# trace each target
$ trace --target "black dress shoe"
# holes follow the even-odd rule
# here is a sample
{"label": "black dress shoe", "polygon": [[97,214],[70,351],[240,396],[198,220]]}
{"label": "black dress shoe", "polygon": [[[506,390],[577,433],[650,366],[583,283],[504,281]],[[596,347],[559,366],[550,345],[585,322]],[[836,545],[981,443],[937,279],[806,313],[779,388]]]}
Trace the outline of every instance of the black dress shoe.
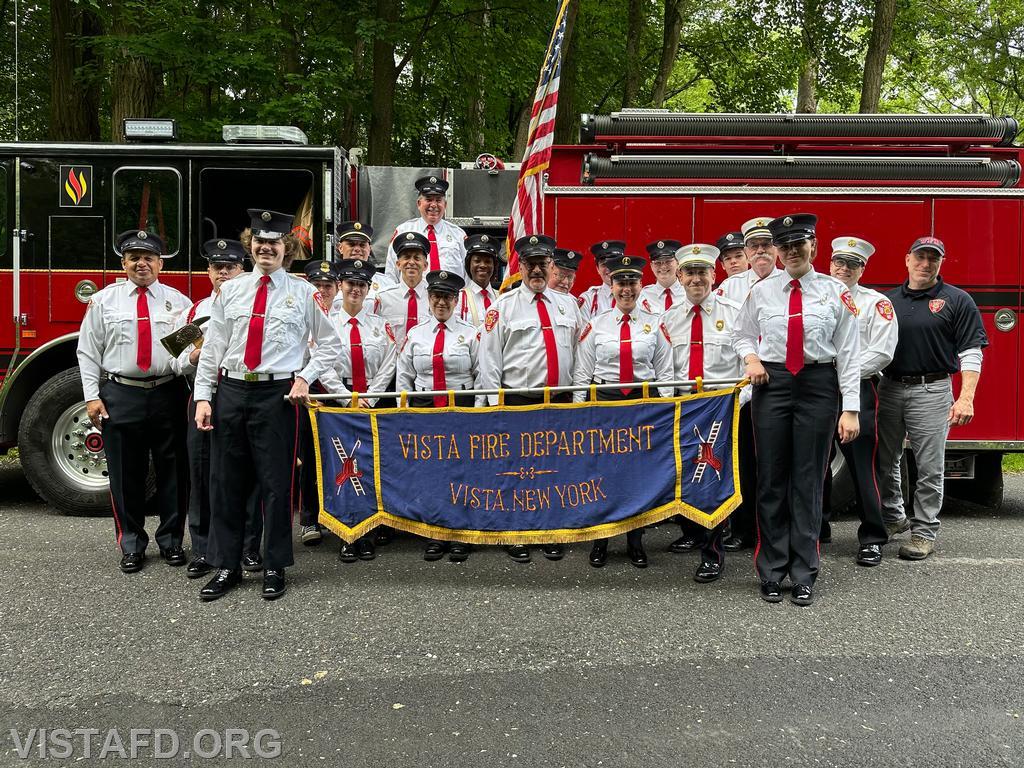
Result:
{"label": "black dress shoe", "polygon": [[264,571],[262,591],[262,597],[267,600],[273,600],[282,596],[286,592],[285,573],[284,569],[278,570],[268,570]]}
{"label": "black dress shoe", "polygon": [[783,598],[779,582],[771,581],[762,581],[760,585],[760,597],[767,602],[774,603],[782,602]]}
{"label": "black dress shoe", "polygon": [[244,571],[251,572],[258,572],[263,570],[263,561],[261,555],[257,552],[243,553],[241,562],[241,566]]}
{"label": "black dress shoe", "polygon": [[562,544],[546,544],[541,546],[542,553],[546,559],[553,561],[557,561],[562,559],[564,555],[564,550]]}
{"label": "black dress shoe", "polygon": [[339,553],[339,558],[342,562],[349,563],[354,563],[359,558],[354,544],[346,542],[341,542]]}
{"label": "black dress shoe", "polygon": [[712,561],[702,561],[696,570],[694,577],[695,582],[706,583],[712,582],[720,578],[724,570],[724,564]]}
{"label": "black dress shoe", "polygon": [[514,561],[522,563],[529,563],[531,558],[529,548],[525,545],[518,544],[506,546],[506,552]]}
{"label": "black dress shoe", "polygon": [[732,552],[739,551],[748,548],[749,544],[745,539],[739,536],[730,536],[723,541],[723,549]]}
{"label": "black dress shoe", "polygon": [[797,584],[792,587],[790,601],[798,606],[809,606],[814,602],[812,589],[809,585]]}
{"label": "black dress shoe", "polygon": [[857,564],[868,567],[881,565],[882,555],[881,546],[872,544],[864,546],[859,548],[856,559]]}
{"label": "black dress shoe", "polygon": [[589,558],[590,565],[596,568],[602,567],[606,564],[607,558],[607,541],[599,541],[594,543]]}
{"label": "black dress shoe", "polygon": [[200,590],[200,599],[204,601],[210,601],[218,599],[223,596],[242,581],[242,575],[241,571],[229,569],[219,569],[212,579]]}
{"label": "black dress shoe", "polygon": [[470,550],[468,544],[459,542],[454,542],[450,544],[449,553],[449,560],[452,562],[462,562],[468,559]]}
{"label": "black dress shoe", "polygon": [[632,565],[638,568],[646,568],[648,565],[648,561],[646,553],[642,545],[638,546],[630,547],[627,548],[630,561]]}
{"label": "black dress shoe", "polygon": [[185,553],[182,547],[178,546],[160,550],[160,556],[166,561],[169,566],[178,567],[186,564],[187,560]]}
{"label": "black dress shoe", "polygon": [[384,546],[388,544],[392,541],[394,532],[389,526],[379,526],[374,532],[372,542],[375,546]]}
{"label": "black dress shoe", "polygon": [[125,573],[133,573],[142,569],[145,559],[145,552],[135,552],[133,553],[125,553],[122,557],[119,566],[120,570]]}
{"label": "black dress shoe", "polygon": [[367,538],[363,537],[356,541],[356,551],[359,559],[367,561],[375,559],[376,555],[374,542]]}
{"label": "black dress shoe", "polygon": [[696,538],[688,534],[684,534],[684,535],[675,540],[669,545],[668,550],[674,553],[679,553],[694,550],[697,546],[697,542]]}
{"label": "black dress shoe", "polygon": [[422,558],[426,561],[436,561],[443,558],[446,550],[445,544],[439,541],[431,541],[427,544]]}
{"label": "black dress shoe", "polygon": [[185,573],[189,579],[193,579],[201,577],[210,572],[213,568],[205,559],[203,556],[197,556],[189,563]]}

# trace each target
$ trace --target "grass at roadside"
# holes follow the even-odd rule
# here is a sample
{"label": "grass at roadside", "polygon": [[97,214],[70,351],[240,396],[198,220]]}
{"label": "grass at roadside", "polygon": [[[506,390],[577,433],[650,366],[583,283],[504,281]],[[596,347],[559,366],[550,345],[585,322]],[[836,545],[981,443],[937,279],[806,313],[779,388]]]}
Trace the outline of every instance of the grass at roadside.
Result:
{"label": "grass at roadside", "polygon": [[1004,472],[1008,472],[1017,473],[1024,472],[1024,454],[1018,453],[1004,454],[1002,465]]}

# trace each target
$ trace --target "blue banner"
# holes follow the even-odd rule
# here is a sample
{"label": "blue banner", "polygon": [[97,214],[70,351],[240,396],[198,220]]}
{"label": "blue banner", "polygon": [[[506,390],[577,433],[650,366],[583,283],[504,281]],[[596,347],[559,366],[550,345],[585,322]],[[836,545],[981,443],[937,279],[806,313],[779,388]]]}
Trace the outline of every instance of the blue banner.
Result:
{"label": "blue banner", "polygon": [[740,504],[735,426],[738,415],[738,390],[721,390],[674,398],[509,407],[422,409],[311,408],[321,500],[320,522],[350,543],[381,523],[430,538],[489,544],[574,542],[612,536],[679,514],[711,529]]}

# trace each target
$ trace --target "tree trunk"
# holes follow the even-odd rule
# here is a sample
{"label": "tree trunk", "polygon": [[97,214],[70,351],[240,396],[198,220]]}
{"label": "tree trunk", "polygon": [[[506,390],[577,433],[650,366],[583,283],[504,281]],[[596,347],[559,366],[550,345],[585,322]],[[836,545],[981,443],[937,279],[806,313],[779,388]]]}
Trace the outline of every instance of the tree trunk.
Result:
{"label": "tree trunk", "polygon": [[[354,100],[357,95],[353,93],[343,108],[340,126],[338,145],[346,149],[350,148],[356,144],[357,139],[356,110]],[[363,38],[357,38],[354,43],[352,52],[353,62],[353,70],[356,75],[357,79],[361,79],[364,63],[365,44]]]}
{"label": "tree trunk", "polygon": [[803,57],[799,74],[796,109],[796,113],[813,113],[817,111],[817,98],[816,89],[818,62],[812,31],[816,7],[816,3],[812,0],[804,0],[801,37],[803,50]]}
{"label": "tree trunk", "polygon": [[625,73],[622,108],[628,108],[636,106],[637,96],[639,91],[641,76],[640,45],[643,32],[645,17],[643,0],[628,0],[625,60]]}
{"label": "tree trunk", "polygon": [[[122,120],[126,118],[143,118],[152,117],[160,78],[159,71],[149,60],[124,46],[115,46],[111,54],[112,61],[111,82],[111,140],[118,143],[124,140]],[[141,37],[142,32],[131,10],[120,2],[112,2],[112,32],[116,37],[131,38]]]}
{"label": "tree trunk", "polygon": [[[468,76],[470,82],[466,118],[466,156],[474,158],[485,150],[485,133],[487,92],[483,70],[479,67]],[[489,0],[485,0],[482,8],[469,16],[470,29],[476,28],[480,37],[486,42],[490,37],[489,31],[492,23]]]}
{"label": "tree trunk", "polygon": [[398,18],[398,0],[377,0],[377,18],[386,23],[387,29],[384,35],[378,35],[374,38],[372,48],[372,64],[373,68],[370,124],[368,142],[367,165],[390,165],[392,158],[392,132],[394,116],[394,103],[396,83],[396,72],[394,58],[395,46],[388,36],[392,33],[392,29]]}
{"label": "tree trunk", "polygon": [[[559,143],[576,143],[578,129],[576,99],[576,85],[578,78],[577,54],[578,45],[575,33],[575,26],[580,6],[580,0],[572,0],[566,10],[567,18],[562,44],[562,54],[558,104],[556,112],[554,142]],[[532,99],[527,111],[532,110]],[[521,151],[515,160],[521,158]]]}
{"label": "tree trunk", "polygon": [[677,57],[683,19],[685,0],[665,0],[663,40],[659,64],[652,91],[651,106],[655,108],[662,108],[665,102],[668,83]]}
{"label": "tree trunk", "polygon": [[98,91],[95,77],[90,77],[92,66],[96,59],[94,52],[82,41],[100,33],[96,16],[91,10],[78,8],[69,0],[53,0],[50,10],[51,24],[50,69],[51,91],[49,138],[58,141],[99,141]]}
{"label": "tree trunk", "polygon": [[871,35],[866,55],[859,111],[861,113],[876,113],[879,107],[883,73],[891,41],[896,13],[896,0],[876,0]]}

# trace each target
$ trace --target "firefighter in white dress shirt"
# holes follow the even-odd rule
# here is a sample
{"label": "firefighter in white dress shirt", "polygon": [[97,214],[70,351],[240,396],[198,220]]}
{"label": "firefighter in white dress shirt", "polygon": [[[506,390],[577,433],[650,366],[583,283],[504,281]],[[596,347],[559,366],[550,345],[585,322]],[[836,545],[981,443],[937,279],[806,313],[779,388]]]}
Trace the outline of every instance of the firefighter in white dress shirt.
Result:
{"label": "firefighter in white dress shirt", "polygon": [[643,288],[641,294],[641,300],[646,302],[648,310],[659,315],[669,310],[682,299],[685,293],[677,277],[677,264],[676,253],[682,245],[678,240],[664,239],[646,245],[651,270],[656,282]]}
{"label": "firefighter in white dress shirt", "polygon": [[426,271],[443,270],[465,278],[465,241],[467,234],[464,230],[444,218],[447,208],[446,194],[450,184],[437,174],[418,178],[415,184],[418,194],[416,202],[419,215],[402,223],[397,227],[388,250],[384,272],[397,283],[401,272],[395,245],[403,234],[413,232],[423,235],[428,242]]}

